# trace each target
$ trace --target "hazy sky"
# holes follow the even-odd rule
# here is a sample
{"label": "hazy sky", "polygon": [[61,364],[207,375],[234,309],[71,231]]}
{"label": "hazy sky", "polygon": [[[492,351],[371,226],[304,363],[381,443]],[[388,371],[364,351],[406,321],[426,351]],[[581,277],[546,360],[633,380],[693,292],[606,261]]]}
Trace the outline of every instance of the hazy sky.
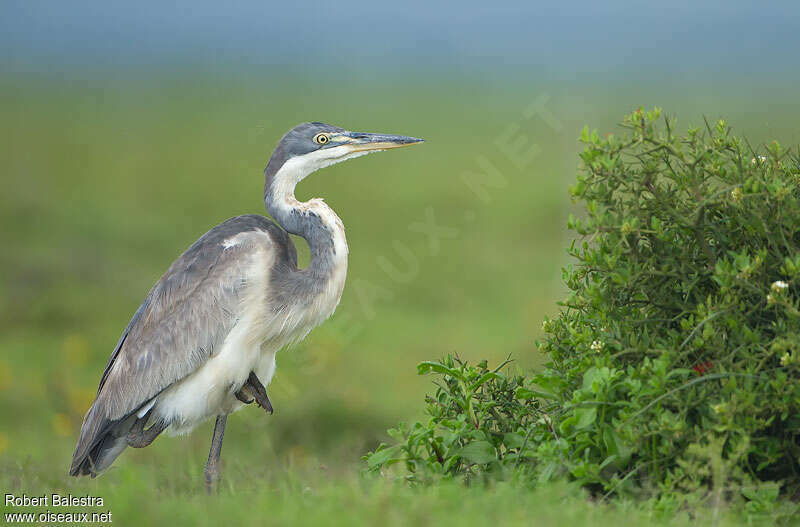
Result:
{"label": "hazy sky", "polygon": [[0,9],[0,65],[7,71],[43,71],[76,68],[133,68],[182,65],[209,68],[229,68],[280,65],[350,69],[363,67],[439,69],[547,68],[556,71],[607,71],[634,67],[688,71],[790,72],[800,67],[800,5],[796,2],[693,2],[573,1],[554,7],[527,1],[501,2],[427,2],[411,0],[388,2],[349,0],[334,2],[243,1],[226,3],[204,0],[181,2],[53,2],[4,0]]}

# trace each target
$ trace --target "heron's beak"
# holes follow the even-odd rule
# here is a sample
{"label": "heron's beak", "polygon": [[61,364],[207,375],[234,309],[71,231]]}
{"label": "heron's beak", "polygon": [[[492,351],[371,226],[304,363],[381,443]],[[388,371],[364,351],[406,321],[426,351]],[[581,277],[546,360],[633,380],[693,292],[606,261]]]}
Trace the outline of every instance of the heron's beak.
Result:
{"label": "heron's beak", "polygon": [[406,136],[369,133],[351,132],[343,132],[336,138],[331,138],[335,141],[340,140],[340,144],[345,144],[351,146],[353,152],[363,151],[384,150],[409,146],[424,142],[424,140],[418,138]]}

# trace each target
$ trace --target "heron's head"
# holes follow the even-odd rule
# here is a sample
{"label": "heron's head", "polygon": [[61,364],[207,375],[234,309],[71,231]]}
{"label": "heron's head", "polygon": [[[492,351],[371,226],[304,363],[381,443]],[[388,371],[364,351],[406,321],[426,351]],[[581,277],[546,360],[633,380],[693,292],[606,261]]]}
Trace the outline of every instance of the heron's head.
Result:
{"label": "heron's head", "polygon": [[338,127],[318,122],[299,124],[284,135],[277,146],[269,162],[265,173],[267,177],[267,187],[278,182],[292,186],[314,171],[336,163],[374,152],[413,145],[424,141],[420,139],[406,136],[346,131]]}

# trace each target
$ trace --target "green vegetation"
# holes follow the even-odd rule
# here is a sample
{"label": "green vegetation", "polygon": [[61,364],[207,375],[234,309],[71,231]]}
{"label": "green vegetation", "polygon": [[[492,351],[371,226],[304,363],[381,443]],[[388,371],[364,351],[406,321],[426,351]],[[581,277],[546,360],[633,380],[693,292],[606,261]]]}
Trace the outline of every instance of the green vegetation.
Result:
{"label": "green vegetation", "polygon": [[[570,210],[566,190],[572,180],[577,150],[574,138],[586,121],[608,130],[646,92],[682,116],[727,115],[755,144],[773,136],[796,142],[797,111],[753,105],[754,86],[723,99],[712,86],[692,86],[691,94],[658,84],[637,86],[587,87],[584,94],[524,78],[513,88],[474,77],[365,79],[237,76],[213,81],[206,75],[177,72],[131,78],[69,80],[1,75],[0,235],[5,245],[0,254],[0,488],[7,492],[91,494],[104,497],[117,525],[219,525],[231,520],[244,525],[313,522],[332,524],[403,524],[408,516],[421,525],[515,523],[618,525],[640,519],[639,524],[690,524],[689,516],[672,516],[622,498],[611,505],[592,499],[572,484],[555,483],[532,490],[512,477],[466,488],[459,481],[410,489],[390,481],[360,477],[362,455],[389,440],[383,431],[401,419],[411,423],[424,417],[418,404],[430,378],[416,375],[416,364],[452,351],[473,365],[483,358],[498,366],[511,352],[515,366],[528,373],[545,362],[533,341],[542,337],[541,320],[556,313],[566,288],[558,281],[570,235],[563,228]],[[276,415],[245,409],[230,418],[223,452],[224,480],[219,499],[204,497],[202,472],[213,422],[182,438],[161,437],[149,448],[126,451],[108,473],[92,481],[65,476],[80,425],[112,346],[149,288],[180,252],[211,226],[236,214],[261,213],[262,169],[278,137],[296,123],[313,118],[360,130],[405,133],[426,138],[427,144],[404,152],[388,152],[329,168],[302,183],[298,197],[323,196],[345,221],[351,253],[348,283],[336,315],[295,348],[278,355],[278,371],[269,391]],[[487,158],[505,178],[505,184],[488,188],[488,204],[461,181],[465,172],[479,173],[478,155]],[[495,146],[514,124],[539,152],[528,163],[511,159]],[[542,118],[526,118],[524,110],[542,94],[561,128],[553,130]],[[437,225],[453,228],[435,245],[420,228],[430,207]],[[791,100],[783,88],[758,85],[764,100]],[[737,514],[722,508],[719,525],[738,525]],[[402,248],[417,257],[409,263]],[[517,402],[532,407],[536,398]]]}
{"label": "green vegetation", "polygon": [[763,154],[732,134],[725,121],[689,130],[684,138],[674,133],[675,121],[641,109],[625,118],[623,137],[584,132],[583,168],[571,195],[585,204],[588,215],[569,224],[582,237],[569,250],[576,263],[563,271],[570,293],[558,318],[543,322],[547,335],[540,347],[550,359],[543,371],[529,378],[509,377],[483,363],[474,368],[454,359],[420,364],[420,373],[434,372],[442,376],[436,394],[428,399],[429,422],[391,431],[399,442],[390,448],[384,445],[366,459],[373,471],[402,460],[413,482],[438,476],[484,478],[521,467],[532,485],[566,477],[597,495],[647,498],[660,510],[718,508],[724,503],[744,504],[746,513],[776,520],[792,517],[798,506],[779,500],[779,495],[796,496],[799,488],[800,386],[798,382],[800,323],[797,292],[800,276],[800,159],[773,143]]}

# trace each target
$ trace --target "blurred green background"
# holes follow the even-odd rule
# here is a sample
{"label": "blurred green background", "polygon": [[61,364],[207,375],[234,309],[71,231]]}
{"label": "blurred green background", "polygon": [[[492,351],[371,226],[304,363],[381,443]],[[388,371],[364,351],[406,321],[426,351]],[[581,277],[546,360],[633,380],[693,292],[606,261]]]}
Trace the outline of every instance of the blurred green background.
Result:
{"label": "blurred green background", "polygon": [[[146,513],[154,522],[202,489],[202,469],[211,435],[211,423],[182,438],[160,438],[150,448],[126,451],[107,474],[95,481],[70,480],[65,476],[83,416],[93,398],[102,369],[122,329],[161,273],[197,237],[229,216],[262,212],[263,169],[279,136],[300,121],[319,120],[354,130],[405,134],[426,138],[424,146],[343,163],[310,176],[298,189],[299,198],[324,197],[345,222],[351,253],[347,287],[335,316],[296,347],[279,354],[277,374],[269,388],[275,416],[247,408],[230,419],[223,455],[226,492],[252,492],[263,487],[296,498],[324,480],[326,488],[358,489],[325,493],[330,502],[379,503],[370,514],[385,514],[379,500],[357,482],[361,456],[385,437],[386,427],[420,417],[429,381],[416,375],[416,363],[454,352],[468,359],[498,362],[511,353],[517,368],[530,369],[542,363],[535,344],[544,315],[553,315],[564,289],[559,279],[570,237],[564,226],[571,207],[567,191],[578,165],[578,135],[584,124],[610,132],[622,115],[638,107],[662,106],[685,126],[724,117],[755,144],[775,139],[790,146],[800,141],[796,18],[789,4],[767,11],[745,3],[641,9],[619,1],[604,8],[577,5],[573,14],[515,3],[517,10],[463,4],[456,13],[443,7],[382,7],[359,4],[348,16],[330,5],[291,9],[249,4],[224,12],[205,2],[181,7],[114,8],[88,3],[78,8],[10,3],[2,24],[3,66],[0,70],[0,236],[0,485],[8,492],[65,492],[112,496],[125,524],[137,524]],[[212,524],[222,508],[201,517]],[[329,512],[348,518],[347,508]]]}

